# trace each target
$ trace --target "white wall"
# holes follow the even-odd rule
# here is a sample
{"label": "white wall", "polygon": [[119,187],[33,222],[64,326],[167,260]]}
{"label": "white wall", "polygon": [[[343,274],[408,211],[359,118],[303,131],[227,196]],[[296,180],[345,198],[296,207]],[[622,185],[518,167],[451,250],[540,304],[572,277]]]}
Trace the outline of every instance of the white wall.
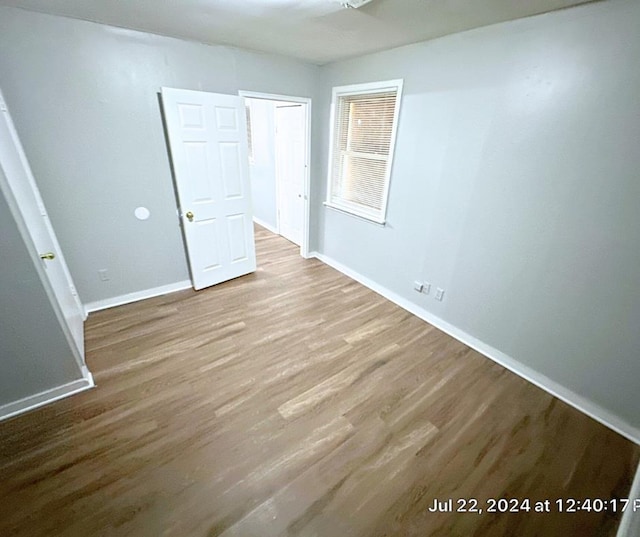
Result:
{"label": "white wall", "polygon": [[275,105],[273,101],[261,99],[251,99],[251,112],[253,160],[250,166],[251,185],[254,216],[273,228],[277,228],[276,170],[275,151]]}
{"label": "white wall", "polygon": [[[176,204],[157,94],[161,85],[232,94],[245,90],[314,97],[319,68],[298,61],[221,46],[210,46],[0,6],[0,83],[81,298],[86,303],[162,286],[189,279],[176,209]],[[140,205],[150,208],[151,219],[141,222],[134,218],[133,210]],[[109,270],[110,280],[102,283],[97,275],[100,268]]]}
{"label": "white wall", "polygon": [[82,378],[82,374],[40,278],[2,192],[0,192],[0,254],[1,258],[0,281],[0,407],[16,401],[63,385]]}
{"label": "white wall", "polygon": [[[320,252],[510,357],[582,397],[602,415],[611,414],[630,431],[640,432],[640,108],[640,1],[613,0],[502,24],[325,66],[322,70],[322,157],[316,175],[325,179],[330,91],[332,86],[399,78],[405,80],[386,228],[322,207],[326,184],[315,184],[315,210],[318,217],[316,241]],[[412,281],[420,278],[446,290],[444,303],[412,291]]]}

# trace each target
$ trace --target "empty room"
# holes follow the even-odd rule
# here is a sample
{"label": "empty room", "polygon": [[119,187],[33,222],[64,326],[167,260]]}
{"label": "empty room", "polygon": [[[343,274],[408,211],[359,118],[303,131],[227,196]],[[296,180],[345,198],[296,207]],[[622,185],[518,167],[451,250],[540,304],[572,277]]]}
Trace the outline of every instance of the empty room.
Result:
{"label": "empty room", "polygon": [[630,0],[186,0],[180,2],[87,0],[0,0],[0,536],[211,537],[640,536],[640,66],[640,1]]}

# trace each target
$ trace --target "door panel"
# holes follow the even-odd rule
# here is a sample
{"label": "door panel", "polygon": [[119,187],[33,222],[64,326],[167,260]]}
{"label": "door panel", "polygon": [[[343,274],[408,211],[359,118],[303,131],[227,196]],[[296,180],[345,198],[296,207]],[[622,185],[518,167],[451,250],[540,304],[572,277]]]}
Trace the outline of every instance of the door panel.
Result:
{"label": "door panel", "polygon": [[8,183],[1,185],[8,199],[13,199],[26,226],[26,234],[39,255],[52,254],[53,258],[39,259],[47,279],[47,286],[53,294],[54,307],[59,313],[63,327],[70,337],[70,344],[74,345],[78,352],[78,356],[84,364],[84,309],[79,298],[38,189],[3,97],[0,92],[0,162]]}
{"label": "door panel", "polygon": [[185,154],[186,166],[190,179],[190,183],[186,188],[194,203],[206,203],[214,201],[214,190],[211,178],[210,165],[207,153],[207,145],[202,142],[185,142],[183,146]]}
{"label": "door panel", "polygon": [[222,180],[224,188],[225,199],[242,198],[244,195],[242,181],[242,168],[239,144],[234,142],[225,142],[219,144],[222,176]]}
{"label": "door panel", "polygon": [[202,220],[195,223],[191,232],[194,239],[197,243],[207,244],[209,247],[204,249],[198,250],[193,253],[194,260],[198,266],[202,267],[203,271],[209,272],[221,266],[221,256],[219,250],[219,219],[214,218],[206,220]]}
{"label": "door panel", "polygon": [[162,87],[162,100],[187,251],[194,288],[200,289],[255,271],[256,265],[251,209],[244,100],[240,97]]}
{"label": "door panel", "polygon": [[184,128],[193,128],[200,129],[204,128],[204,122],[202,106],[198,105],[178,104],[178,108],[180,119],[180,125]]}
{"label": "door panel", "polygon": [[230,258],[233,263],[244,261],[247,259],[247,250],[243,239],[246,235],[247,231],[247,227],[246,216],[242,214],[227,216],[227,228],[229,237],[230,251]]}
{"label": "door panel", "polygon": [[239,128],[239,124],[237,112],[236,108],[230,107],[216,106],[215,108],[216,124],[218,129],[222,131],[225,130],[231,131],[235,131]]}

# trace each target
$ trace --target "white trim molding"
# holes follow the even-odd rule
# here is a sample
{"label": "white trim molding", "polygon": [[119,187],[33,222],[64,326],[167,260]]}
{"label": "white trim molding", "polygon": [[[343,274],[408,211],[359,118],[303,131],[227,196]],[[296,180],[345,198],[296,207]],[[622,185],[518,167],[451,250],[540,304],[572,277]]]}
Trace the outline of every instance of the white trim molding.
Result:
{"label": "white trim molding", "polygon": [[438,317],[407,299],[327,256],[318,252],[311,252],[309,257],[314,257],[377,293],[480,353],[573,407],[635,443],[640,445],[640,429],[621,419],[608,410],[516,360],[510,356]]}
{"label": "white trim molding", "polygon": [[640,536],[640,510],[634,509],[634,501],[640,501],[640,463],[637,469],[635,475],[631,488],[627,497],[630,501],[621,518],[616,535],[616,537],[636,537]]}
{"label": "white trim molding", "polygon": [[253,216],[253,222],[258,225],[264,228],[273,233],[278,235],[279,231],[273,226],[269,224],[263,220],[255,216]]}
{"label": "white trim molding", "polygon": [[4,405],[0,407],[0,421],[8,419],[59,400],[95,387],[95,383],[91,374],[85,366],[82,369],[83,378],[68,383],[24,398]]}
{"label": "white trim molding", "polygon": [[155,297],[187,289],[192,288],[192,283],[189,279],[178,282],[141,291],[131,293],[114,297],[96,301],[85,304],[85,309],[87,313],[94,312]]}

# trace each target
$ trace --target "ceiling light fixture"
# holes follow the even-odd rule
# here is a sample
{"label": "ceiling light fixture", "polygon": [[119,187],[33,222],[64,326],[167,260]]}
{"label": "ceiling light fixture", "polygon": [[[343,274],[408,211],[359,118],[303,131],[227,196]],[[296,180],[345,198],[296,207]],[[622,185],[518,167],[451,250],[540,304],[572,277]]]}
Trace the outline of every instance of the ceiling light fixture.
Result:
{"label": "ceiling light fixture", "polygon": [[356,9],[372,1],[373,0],[338,0],[341,5],[345,8],[351,8]]}

